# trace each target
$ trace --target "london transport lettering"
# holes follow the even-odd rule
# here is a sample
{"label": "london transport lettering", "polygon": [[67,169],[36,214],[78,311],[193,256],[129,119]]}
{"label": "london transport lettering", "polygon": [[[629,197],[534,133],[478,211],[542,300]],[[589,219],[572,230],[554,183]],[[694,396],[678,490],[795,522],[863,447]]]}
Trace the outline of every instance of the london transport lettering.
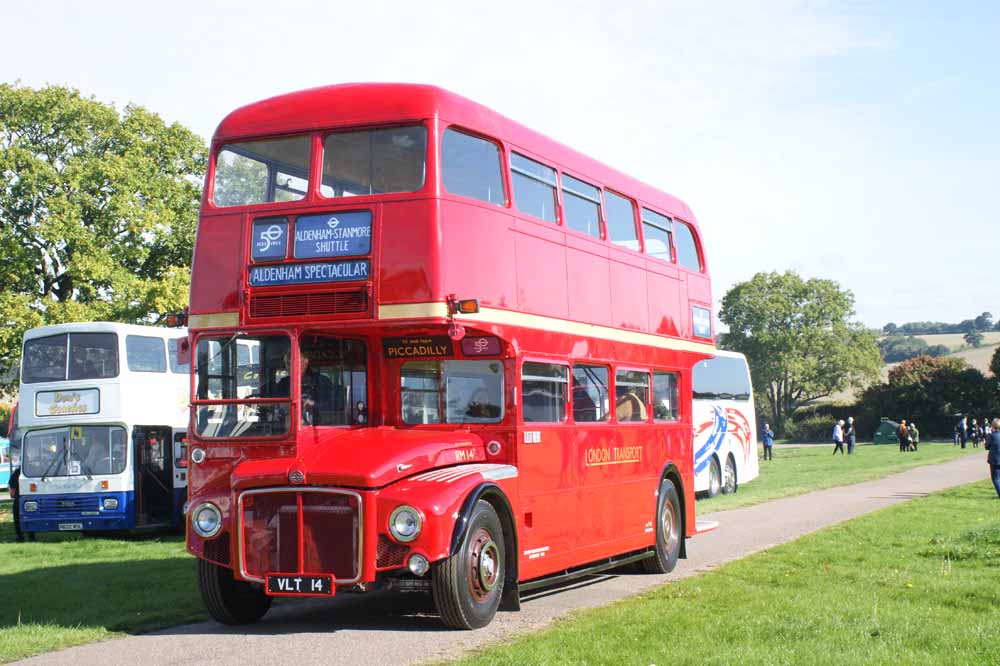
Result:
{"label": "london transport lettering", "polygon": [[585,457],[585,463],[587,467],[623,464],[640,462],[642,458],[642,446],[625,446],[623,447],[613,447],[591,448],[586,450]]}
{"label": "london transport lettering", "polygon": [[408,358],[449,357],[453,355],[452,340],[446,336],[429,336],[425,337],[413,337],[383,338],[384,355],[388,358]]}
{"label": "london transport lettering", "polygon": [[250,286],[269,286],[316,283],[359,280],[363,280],[369,277],[369,260],[346,260],[348,261],[325,262],[302,264],[288,264],[255,266],[250,269]]}
{"label": "london transport lettering", "polygon": [[367,211],[303,216],[296,219],[295,230],[294,257],[301,258],[337,257],[369,254],[371,246],[371,213]]}

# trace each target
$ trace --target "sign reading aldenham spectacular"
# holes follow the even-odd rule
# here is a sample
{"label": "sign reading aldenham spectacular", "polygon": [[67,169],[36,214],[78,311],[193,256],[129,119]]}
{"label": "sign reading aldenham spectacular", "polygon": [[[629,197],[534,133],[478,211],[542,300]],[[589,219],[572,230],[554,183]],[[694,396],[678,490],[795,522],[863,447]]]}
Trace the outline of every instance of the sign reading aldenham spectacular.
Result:
{"label": "sign reading aldenham spectacular", "polygon": [[346,281],[369,279],[369,260],[346,260],[340,261],[299,264],[285,264],[254,266],[250,269],[250,285],[254,287]]}

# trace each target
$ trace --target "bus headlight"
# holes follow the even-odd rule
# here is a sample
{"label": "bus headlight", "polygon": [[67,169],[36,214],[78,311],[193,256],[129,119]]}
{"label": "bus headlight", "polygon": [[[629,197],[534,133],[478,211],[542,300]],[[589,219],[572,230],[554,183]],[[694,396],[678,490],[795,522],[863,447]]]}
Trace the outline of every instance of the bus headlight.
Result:
{"label": "bus headlight", "polygon": [[117,510],[119,505],[118,499],[114,498],[104,498],[102,502],[103,509],[109,511]]}
{"label": "bus headlight", "polygon": [[24,512],[36,512],[38,509],[38,505],[37,501],[25,501],[23,505]]}
{"label": "bus headlight", "polygon": [[196,508],[193,512],[191,522],[193,528],[196,533],[203,538],[210,538],[216,535],[221,528],[221,513],[217,507],[210,503],[204,503]]}
{"label": "bus headlight", "polygon": [[414,508],[406,505],[402,505],[393,510],[389,519],[389,531],[396,540],[402,542],[410,542],[417,538],[422,528],[422,519],[419,512]]}

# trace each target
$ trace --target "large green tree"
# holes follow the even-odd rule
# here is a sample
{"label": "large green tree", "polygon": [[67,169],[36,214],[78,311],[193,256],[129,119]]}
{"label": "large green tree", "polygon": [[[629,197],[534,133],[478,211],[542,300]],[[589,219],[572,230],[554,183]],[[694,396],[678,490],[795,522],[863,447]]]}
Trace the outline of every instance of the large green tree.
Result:
{"label": "large green tree", "polygon": [[820,279],[804,280],[794,272],[756,274],[751,280],[735,285],[723,298],[720,319],[730,329],[719,340],[723,347],[746,354],[758,400],[769,412],[770,422],[779,428],[803,405],[851,386],[867,385],[878,377],[881,361],[875,333],[852,321],[854,302],[853,294],[833,281]]}
{"label": "large green tree", "polygon": [[0,84],[0,253],[0,368],[13,368],[18,361],[21,335],[28,328],[49,323],[106,319],[125,322],[155,323],[161,314],[184,307],[187,303],[190,263],[206,155],[205,141],[180,124],[166,124],[158,115],[129,104],[122,112],[68,88],[53,86],[35,90],[15,84]]}

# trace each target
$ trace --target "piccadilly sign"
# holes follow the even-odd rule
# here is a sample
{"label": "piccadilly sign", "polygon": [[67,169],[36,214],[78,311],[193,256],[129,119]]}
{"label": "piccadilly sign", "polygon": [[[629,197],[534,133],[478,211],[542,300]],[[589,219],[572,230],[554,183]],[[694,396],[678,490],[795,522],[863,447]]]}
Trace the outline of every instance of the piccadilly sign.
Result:
{"label": "piccadilly sign", "polygon": [[390,359],[399,358],[424,358],[449,357],[453,355],[452,339],[447,336],[421,336],[417,337],[395,337],[383,339],[383,348],[385,356]]}

